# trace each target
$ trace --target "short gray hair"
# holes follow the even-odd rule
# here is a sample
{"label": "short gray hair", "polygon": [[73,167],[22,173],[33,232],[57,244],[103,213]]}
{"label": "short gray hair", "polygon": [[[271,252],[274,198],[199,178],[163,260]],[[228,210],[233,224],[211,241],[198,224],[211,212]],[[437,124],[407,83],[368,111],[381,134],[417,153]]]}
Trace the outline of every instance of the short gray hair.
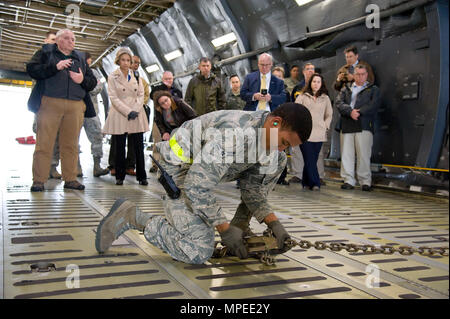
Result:
{"label": "short gray hair", "polygon": [[75,35],[73,31],[69,29],[63,29],[59,30],[56,34],[56,38],[58,38],[63,35],[63,34],[67,32],[71,32],[74,36],[75,38]]}

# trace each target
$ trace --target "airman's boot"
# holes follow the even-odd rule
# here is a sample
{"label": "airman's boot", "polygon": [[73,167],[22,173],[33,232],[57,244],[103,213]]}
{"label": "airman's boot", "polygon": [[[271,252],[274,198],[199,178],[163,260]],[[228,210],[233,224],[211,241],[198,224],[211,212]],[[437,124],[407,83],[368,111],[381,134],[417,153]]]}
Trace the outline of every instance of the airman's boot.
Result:
{"label": "airman's boot", "polygon": [[124,198],[119,198],[115,202],[107,216],[101,221],[97,229],[95,245],[98,252],[101,253],[105,252],[111,246],[113,242],[129,229],[135,229],[141,231],[143,231],[147,223],[151,217],[151,214],[142,212],[134,203]]}
{"label": "airman's boot", "polygon": [[106,168],[106,169],[101,168],[100,163],[100,158],[98,157],[94,157],[94,164],[93,173],[94,177],[99,177],[103,175],[105,175],[109,173],[109,169]]}
{"label": "airman's boot", "polygon": [[56,167],[58,165],[51,165],[50,174],[49,172],[49,177],[53,179],[61,179],[62,176],[61,175],[57,170]]}

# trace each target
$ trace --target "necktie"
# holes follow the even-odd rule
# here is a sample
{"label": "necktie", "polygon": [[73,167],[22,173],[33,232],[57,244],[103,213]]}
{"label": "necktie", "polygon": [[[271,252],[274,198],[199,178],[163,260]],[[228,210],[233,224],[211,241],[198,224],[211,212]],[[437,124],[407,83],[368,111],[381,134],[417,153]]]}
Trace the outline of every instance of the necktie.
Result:
{"label": "necktie", "polygon": [[[261,84],[260,91],[260,93],[262,89],[267,89],[266,82],[266,75],[264,74],[262,74]],[[266,101],[259,101],[257,109],[260,110],[266,110]]]}

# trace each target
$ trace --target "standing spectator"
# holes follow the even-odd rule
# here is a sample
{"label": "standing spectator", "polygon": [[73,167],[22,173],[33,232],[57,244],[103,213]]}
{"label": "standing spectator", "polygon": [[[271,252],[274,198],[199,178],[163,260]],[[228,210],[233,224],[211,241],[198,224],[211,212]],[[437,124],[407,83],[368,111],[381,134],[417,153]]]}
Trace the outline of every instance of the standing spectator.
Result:
{"label": "standing spectator", "polygon": [[297,97],[298,96],[309,81],[311,77],[315,72],[315,66],[311,63],[305,63],[302,70],[303,76],[304,78],[294,87],[291,93],[291,101],[295,101]]}
{"label": "standing spectator", "polygon": [[[284,81],[284,69],[281,67],[274,67],[272,70],[272,75],[273,75],[279,79]],[[282,185],[289,185],[289,182],[286,181],[287,171],[287,166],[285,166],[282,173],[277,181],[277,184]],[[286,96],[287,102],[290,99],[289,94],[286,88],[286,84],[284,84],[284,88]]]}
{"label": "standing spectator", "polygon": [[[135,176],[136,174],[135,170],[136,162],[135,152],[134,148],[134,144],[129,142],[129,136],[127,136],[127,142],[126,165],[126,174],[128,175]],[[111,140],[110,150],[109,157],[109,166],[112,171],[112,175],[116,175],[115,168],[116,139],[115,135],[112,135]],[[142,82],[144,89],[144,100],[143,111],[146,111],[147,120],[149,120],[150,113],[148,113],[147,105],[149,100],[150,94],[149,84],[142,78]],[[133,74],[138,82],[140,76],[138,71],[141,61],[139,56],[135,55],[132,59],[132,63],[130,68]]]}
{"label": "standing spectator", "polygon": [[132,54],[128,48],[121,47],[117,52],[115,60],[115,64],[119,65],[118,69],[110,74],[108,81],[108,94],[110,98],[112,107],[110,108],[103,131],[104,133],[114,135],[116,140],[116,153],[115,157],[116,181],[116,185],[122,185],[126,175],[125,144],[127,136],[129,137],[129,143],[133,145],[136,159],[136,177],[140,185],[148,185],[145,169],[145,164],[143,146],[143,133],[149,130],[147,117],[143,108],[144,98],[144,87],[141,78],[136,78],[131,68]]}
{"label": "standing spectator", "polygon": [[345,49],[344,52],[346,61],[346,65],[342,66],[337,73],[337,79],[333,87],[339,92],[345,84],[350,83],[350,84],[355,81],[354,76],[354,70],[356,65],[360,64],[365,66],[368,72],[368,81],[370,84],[374,84],[374,75],[371,66],[366,62],[359,59],[358,51],[356,46],[352,46]]}
{"label": "standing spectator", "polygon": [[[99,110],[98,108],[97,95],[101,92],[103,84],[101,83],[99,78],[96,77],[97,82],[96,86],[93,90],[89,92],[96,114],[96,116],[84,119],[83,124],[86,134],[91,144],[91,153],[93,157],[94,165],[93,172],[93,176],[98,177],[109,173],[109,169],[103,169],[100,165],[101,159],[103,156],[103,136],[101,132],[101,124],[100,119],[98,115]],[[92,58],[89,52],[86,52],[85,56],[86,58],[86,63],[90,66],[92,62]],[[79,169],[81,172],[81,165],[78,157],[78,163]],[[96,74],[93,72],[94,76]]]}
{"label": "standing spectator", "polygon": [[366,65],[360,64],[355,67],[354,76],[355,81],[344,86],[338,95],[335,104],[340,114],[341,172],[341,176],[344,180],[344,184],[340,187],[343,189],[353,189],[356,183],[355,174],[355,151],[357,159],[356,168],[357,177],[363,191],[371,191],[371,172],[370,161],[372,150],[375,118],[380,102],[380,95],[378,87],[368,81],[369,72]]}
{"label": "standing spectator", "polygon": [[154,100],[153,99],[153,95],[156,91],[163,90],[167,90],[171,93],[173,97],[183,98],[183,95],[180,89],[173,85],[174,80],[174,76],[172,72],[170,71],[164,71],[162,77],[161,82],[155,85],[151,85],[150,99]]}
{"label": "standing spectator", "polygon": [[240,94],[241,84],[239,76],[235,74],[234,74],[230,76],[230,82],[231,90],[227,97],[227,105],[226,109],[230,110],[232,109],[237,110],[241,110],[243,109],[245,105],[245,101],[241,100]]}
{"label": "standing spectator", "polygon": [[194,109],[199,116],[217,110],[222,110],[226,108],[226,96],[220,80],[215,75],[211,73],[211,61],[205,57],[201,57],[199,65],[200,74],[194,76],[190,81],[188,85],[185,97],[185,101],[194,108]]}
{"label": "standing spectator", "polygon": [[300,80],[300,73],[299,66],[297,65],[293,65],[290,70],[290,77],[284,80],[286,87],[287,85],[287,90],[291,96],[293,90],[295,86],[299,84]]}
{"label": "standing spectator", "polygon": [[181,99],[172,96],[169,91],[160,90],[160,91],[155,92],[154,96],[155,116],[155,121],[161,134],[162,141],[169,141],[172,130],[181,126],[185,121],[193,119],[196,117],[195,111]]}
{"label": "standing spectator", "polygon": [[307,141],[300,145],[300,147],[304,160],[304,164],[302,184],[305,189],[307,187],[312,190],[319,190],[321,185],[317,165],[319,154],[323,143],[327,138],[327,130],[329,130],[332,118],[332,106],[324,80],[321,75],[316,73],[312,75],[304,91],[304,93],[298,96],[295,102],[303,105],[307,107],[311,114],[313,123],[311,135]]}
{"label": "standing spectator", "polygon": [[[60,157],[59,150],[59,129],[55,139],[55,143],[52,158],[50,171],[49,176],[49,178],[57,179],[61,179],[62,175],[58,172],[57,167],[59,164]],[[55,44],[56,42],[56,32],[52,31],[48,31],[46,34],[46,38],[44,40],[44,44]],[[35,113],[32,129],[35,134],[37,133],[37,113]]]}
{"label": "standing spectator", "polygon": [[[304,163],[303,155],[299,147],[290,148],[291,154],[291,166],[293,177],[288,181],[291,183],[302,183]],[[291,94],[292,101],[295,101],[297,97],[301,94],[304,88],[309,81],[311,77],[315,72],[315,66],[311,63],[307,63],[303,65],[302,73],[304,78],[300,82],[293,90]],[[321,186],[327,185],[323,178],[325,174],[323,148],[321,148],[318,159],[317,163]]]}
{"label": "standing spectator", "polygon": [[279,79],[271,74],[271,69],[273,65],[272,57],[266,53],[262,53],[258,59],[258,71],[248,74],[245,79],[240,93],[242,99],[247,102],[243,110],[248,111],[263,110],[274,111],[278,106],[286,101],[286,96],[284,90],[284,81]]}
{"label": "standing spectator", "polygon": [[[277,66],[272,69],[272,74],[284,82],[284,77],[285,73],[284,69],[281,67]],[[290,95],[288,91],[287,85],[284,83],[284,92],[286,96],[286,101],[284,102],[290,102]]]}
{"label": "standing spectator", "polygon": [[93,89],[97,82],[91,70],[86,64],[84,55],[75,49],[75,36],[71,30],[64,29],[57,32],[56,37],[56,44],[47,44],[40,50],[35,53],[27,66],[27,72],[34,79],[39,80],[34,89],[39,86],[41,96],[39,108],[37,115],[37,133],[36,144],[33,159],[33,182],[31,192],[44,191],[44,182],[48,179],[51,163],[51,159],[56,137],[59,129],[59,141],[61,157],[62,178],[65,182],[64,188],[82,190],[86,187],[77,181],[78,141],[85,111],[94,111],[86,109],[86,105],[83,100],[87,92]]}

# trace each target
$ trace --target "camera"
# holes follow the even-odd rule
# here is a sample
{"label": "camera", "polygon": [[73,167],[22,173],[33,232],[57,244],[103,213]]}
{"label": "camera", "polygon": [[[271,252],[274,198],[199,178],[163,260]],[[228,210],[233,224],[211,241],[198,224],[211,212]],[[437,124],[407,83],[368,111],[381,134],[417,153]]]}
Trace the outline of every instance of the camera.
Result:
{"label": "camera", "polygon": [[343,72],[341,73],[343,76],[341,81],[344,82],[349,82],[348,75],[348,73],[347,72]]}
{"label": "camera", "polygon": [[261,92],[259,92],[263,95],[267,95],[268,92],[267,89],[261,89]]}
{"label": "camera", "polygon": [[74,72],[79,73],[79,70],[80,66],[79,61],[75,60],[72,60],[72,64],[70,65],[69,70]]}

